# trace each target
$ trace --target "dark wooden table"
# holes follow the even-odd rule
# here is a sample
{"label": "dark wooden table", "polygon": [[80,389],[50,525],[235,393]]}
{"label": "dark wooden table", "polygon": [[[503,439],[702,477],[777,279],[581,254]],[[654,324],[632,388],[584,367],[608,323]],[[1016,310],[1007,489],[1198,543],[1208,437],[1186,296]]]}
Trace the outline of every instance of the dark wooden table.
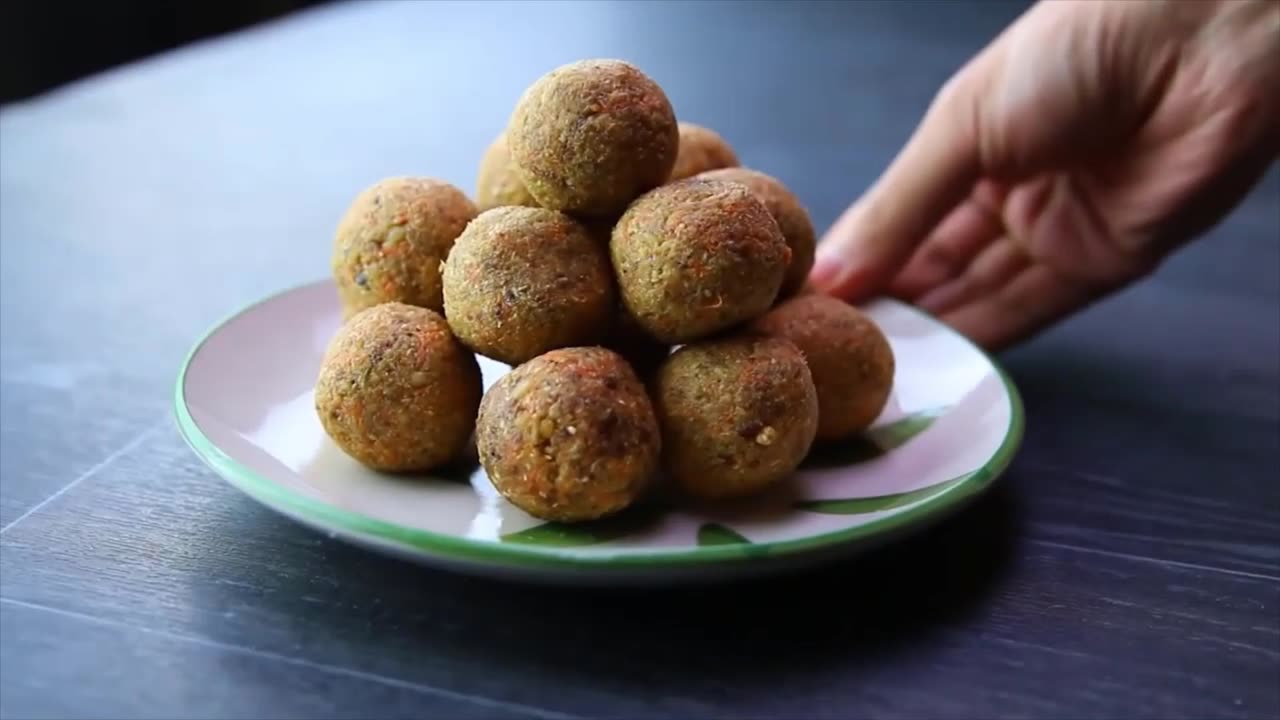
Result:
{"label": "dark wooden table", "polygon": [[272,291],[325,274],[333,225],[357,189],[387,174],[431,173],[472,189],[478,157],[525,85],[555,64],[587,56],[634,59],[666,87],[681,116],[721,129],[747,162],[784,178],[805,200],[822,228],[883,169],[942,80],[1022,8],[989,3],[680,4],[664,2],[448,5],[425,3],[343,5],[175,53],[0,112],[0,322],[2,326],[0,517],[0,717],[484,717],[818,717],[1275,718],[1280,712],[1280,186],[1275,172],[1227,222],[1148,281],[1003,358],[1025,395],[1030,422],[1024,450],[994,494],[930,533],[858,560],[802,576],[703,591],[579,592],[508,586],[429,571],[350,548],[292,524],[237,493],[194,459],[176,433],[170,407],[173,378],[188,347],[221,316]]}

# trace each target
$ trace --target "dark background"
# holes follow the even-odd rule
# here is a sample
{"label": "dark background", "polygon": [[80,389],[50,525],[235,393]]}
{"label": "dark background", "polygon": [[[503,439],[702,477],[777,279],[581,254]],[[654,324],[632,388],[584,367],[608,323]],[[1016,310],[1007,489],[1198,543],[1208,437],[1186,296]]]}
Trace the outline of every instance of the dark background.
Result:
{"label": "dark background", "polygon": [[7,0],[0,4],[0,104],[24,99],[81,77],[203,38],[218,35],[324,3],[320,0],[201,0],[194,2],[167,0],[135,0],[108,2],[78,2],[39,0]]}

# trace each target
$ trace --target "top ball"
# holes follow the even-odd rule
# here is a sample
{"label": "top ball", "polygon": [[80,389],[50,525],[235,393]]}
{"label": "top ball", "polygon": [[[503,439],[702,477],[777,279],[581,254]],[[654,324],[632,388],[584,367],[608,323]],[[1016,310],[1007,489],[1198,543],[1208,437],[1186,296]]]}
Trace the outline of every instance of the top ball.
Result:
{"label": "top ball", "polygon": [[674,110],[663,90],[635,66],[618,60],[589,60],[563,65],[541,77],[521,95],[507,129],[510,152],[518,174],[534,199],[543,207],[589,216],[618,216],[633,199],[666,181],[674,166],[679,146],[679,132]]}

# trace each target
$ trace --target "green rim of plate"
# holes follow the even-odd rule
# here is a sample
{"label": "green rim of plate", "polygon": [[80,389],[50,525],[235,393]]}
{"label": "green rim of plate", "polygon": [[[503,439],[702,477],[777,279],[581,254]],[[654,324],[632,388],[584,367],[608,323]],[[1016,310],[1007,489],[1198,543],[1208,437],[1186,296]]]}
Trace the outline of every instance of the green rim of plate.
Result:
{"label": "green rim of plate", "polygon": [[368,517],[318,500],[262,476],[225,453],[201,431],[187,407],[184,384],[192,361],[209,338],[235,319],[276,299],[326,282],[321,280],[288,288],[246,306],[222,319],[200,338],[184,359],[175,387],[175,412],[179,431],[194,452],[229,483],[268,506],[324,526],[427,553],[437,558],[515,568],[559,567],[601,569],[660,569],[739,561],[760,561],[831,549],[910,527],[954,508],[983,491],[1008,468],[1022,440],[1025,422],[1022,398],[1007,372],[985,351],[927,313],[903,302],[903,306],[931,319],[984,357],[1000,377],[1010,400],[1010,422],[1003,441],[994,454],[966,480],[942,491],[905,511],[850,528],[786,541],[698,546],[657,552],[583,553],[561,548],[473,540],[409,527]]}

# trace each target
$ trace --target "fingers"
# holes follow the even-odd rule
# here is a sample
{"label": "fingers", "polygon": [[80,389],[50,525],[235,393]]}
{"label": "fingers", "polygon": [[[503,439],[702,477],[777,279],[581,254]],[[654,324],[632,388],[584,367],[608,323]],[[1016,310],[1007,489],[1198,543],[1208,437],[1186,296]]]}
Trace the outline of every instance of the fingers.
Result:
{"label": "fingers", "polygon": [[979,184],[972,197],[951,212],[916,251],[905,267],[891,282],[888,289],[891,295],[913,303],[930,291],[960,276],[986,247],[1005,234],[998,210],[1002,193],[989,183],[984,182]]}
{"label": "fingers", "polygon": [[914,134],[883,175],[862,198],[842,214],[819,245],[817,259],[811,278],[818,290],[852,301],[882,290],[934,228],[968,195],[981,175],[981,159],[976,134],[977,108],[991,61],[985,52],[957,75],[937,97]]}
{"label": "fingers", "polygon": [[990,244],[982,250],[962,275],[933,289],[918,300],[917,304],[935,315],[942,315],[956,308],[972,302],[978,298],[998,293],[1010,283],[1031,264],[1031,260],[1011,239],[1004,237]]}
{"label": "fingers", "polygon": [[1084,308],[1097,298],[1097,293],[1086,286],[1067,280],[1043,265],[1030,265],[1023,269],[998,291],[978,296],[968,302],[940,315],[940,319],[981,346],[991,351],[998,351],[1029,338],[1050,325]]}

